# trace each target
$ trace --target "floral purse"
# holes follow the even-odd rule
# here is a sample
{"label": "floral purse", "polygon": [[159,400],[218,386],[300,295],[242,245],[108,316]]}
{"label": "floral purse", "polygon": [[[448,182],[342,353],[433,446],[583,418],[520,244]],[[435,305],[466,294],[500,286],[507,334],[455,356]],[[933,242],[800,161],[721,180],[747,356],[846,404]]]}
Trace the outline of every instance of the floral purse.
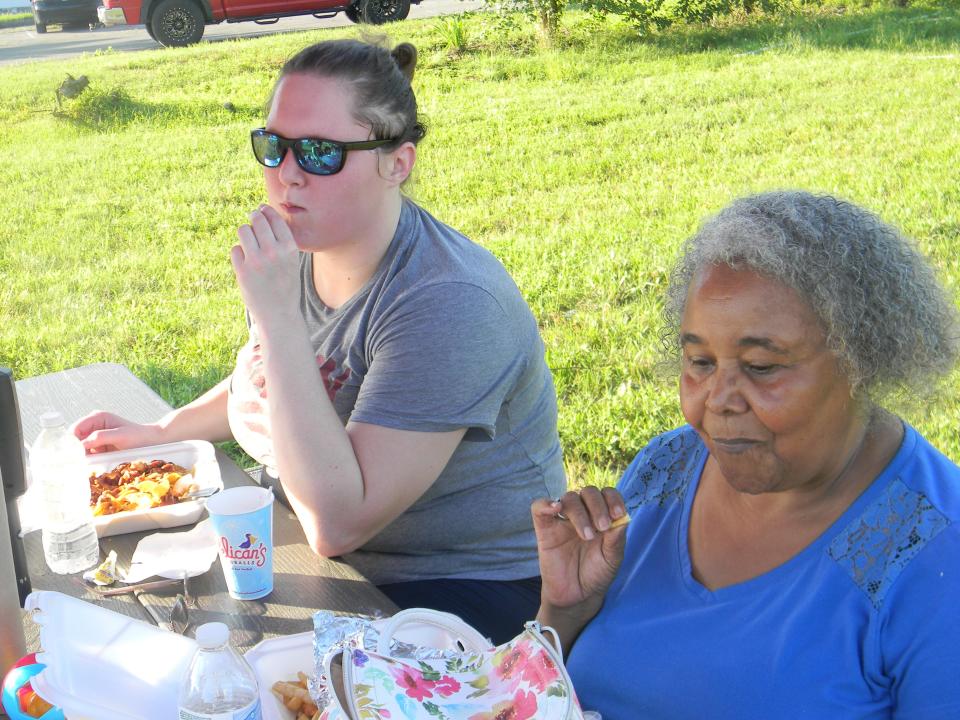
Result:
{"label": "floral purse", "polygon": [[[329,702],[319,720],[520,720],[584,720],[559,648],[559,641],[554,630],[529,621],[520,635],[498,647],[493,647],[471,627],[455,616],[429,610],[413,609],[396,614],[381,631],[376,653],[355,647],[341,647],[326,655],[323,676],[329,687]],[[422,648],[415,658],[391,656],[390,649],[396,633],[410,640],[412,628],[417,637],[430,637],[434,643],[439,634],[445,647]],[[553,644],[543,633],[553,636]]]}

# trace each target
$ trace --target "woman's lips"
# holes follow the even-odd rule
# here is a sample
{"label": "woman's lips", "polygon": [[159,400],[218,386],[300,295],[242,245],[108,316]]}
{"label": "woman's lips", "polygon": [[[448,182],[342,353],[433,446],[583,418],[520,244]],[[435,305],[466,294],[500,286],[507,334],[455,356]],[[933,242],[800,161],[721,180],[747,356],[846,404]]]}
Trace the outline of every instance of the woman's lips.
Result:
{"label": "woman's lips", "polygon": [[713,438],[712,442],[715,448],[731,454],[737,454],[745,452],[759,445],[760,441],[743,438]]}
{"label": "woman's lips", "polygon": [[289,203],[283,202],[279,204],[282,211],[288,214],[294,214],[304,212],[306,208]]}

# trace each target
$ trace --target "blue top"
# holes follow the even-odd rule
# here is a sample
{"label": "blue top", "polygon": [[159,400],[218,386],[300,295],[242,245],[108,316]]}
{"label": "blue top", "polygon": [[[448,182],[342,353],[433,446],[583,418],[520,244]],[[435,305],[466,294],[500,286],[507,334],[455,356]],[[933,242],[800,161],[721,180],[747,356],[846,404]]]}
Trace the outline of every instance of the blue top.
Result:
{"label": "blue top", "polygon": [[690,510],[708,451],[693,429],[686,426],[655,438],[635,459],[618,485],[633,519],[628,529],[625,558],[600,612],[583,631],[571,651],[568,666],[583,708],[601,711],[603,720],[778,720],[955,719],[960,717],[960,469],[908,426],[896,456],[871,485],[821,536],[784,564],[750,580],[711,592],[692,577],[688,543]]}

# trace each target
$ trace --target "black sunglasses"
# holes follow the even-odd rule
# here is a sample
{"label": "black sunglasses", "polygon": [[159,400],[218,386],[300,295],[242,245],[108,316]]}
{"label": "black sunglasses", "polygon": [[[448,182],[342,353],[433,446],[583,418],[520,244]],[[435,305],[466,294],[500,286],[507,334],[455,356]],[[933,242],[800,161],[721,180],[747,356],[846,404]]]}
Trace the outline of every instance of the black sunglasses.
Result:
{"label": "black sunglasses", "polygon": [[343,168],[348,150],[366,150],[376,148],[396,142],[395,139],[342,142],[317,138],[305,138],[289,139],[261,128],[251,131],[251,139],[253,152],[258,162],[267,167],[276,168],[281,164],[288,148],[292,150],[299,166],[307,173],[323,176],[337,173]]}

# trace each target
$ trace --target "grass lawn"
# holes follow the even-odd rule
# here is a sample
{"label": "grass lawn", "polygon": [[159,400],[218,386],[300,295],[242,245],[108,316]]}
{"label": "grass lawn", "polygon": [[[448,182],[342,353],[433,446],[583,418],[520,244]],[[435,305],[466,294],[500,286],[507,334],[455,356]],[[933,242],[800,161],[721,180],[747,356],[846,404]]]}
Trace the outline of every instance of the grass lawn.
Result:
{"label": "grass lawn", "polygon": [[[560,430],[572,481],[610,483],[651,436],[680,423],[675,378],[660,360],[659,315],[667,272],[681,242],[703,218],[740,194],[787,186],[839,194],[873,209],[917,239],[955,293],[960,291],[960,165],[956,160],[960,137],[960,10],[949,4],[843,13],[836,10],[705,28],[683,28],[644,37],[617,23],[570,12],[559,45],[543,50],[524,20],[473,14],[461,23],[467,49],[450,50],[450,21],[407,21],[388,29],[394,40],[411,39],[422,51],[414,87],[429,124],[411,193],[425,208],[498,254],[539,318],[560,397]],[[356,32],[348,29],[206,44],[185,49],[91,55],[79,59],[0,67],[0,151],[7,160],[0,171],[0,362],[24,377],[97,361],[123,362],[174,405],[183,404],[229,372],[246,327],[228,256],[236,227],[264,196],[260,169],[249,153],[247,132],[262,123],[262,102],[283,59],[310,42]],[[905,408],[904,416],[953,459],[960,462],[958,373],[946,388]],[[90,77],[89,90],[55,114],[54,91],[67,72]]]}
{"label": "grass lawn", "polygon": [[31,12],[26,12],[19,10],[0,10],[0,29],[13,27],[28,26],[33,24],[33,17]]}

